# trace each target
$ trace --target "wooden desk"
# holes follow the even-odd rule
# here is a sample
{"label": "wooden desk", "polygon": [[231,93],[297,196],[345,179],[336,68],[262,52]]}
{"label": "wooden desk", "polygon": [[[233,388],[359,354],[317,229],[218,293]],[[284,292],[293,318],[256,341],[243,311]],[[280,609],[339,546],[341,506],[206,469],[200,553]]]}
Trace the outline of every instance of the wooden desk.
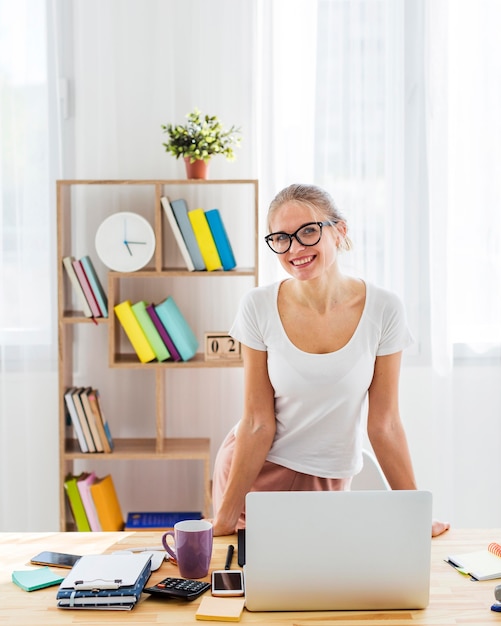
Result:
{"label": "wooden desk", "polygon": [[[64,610],[56,608],[56,587],[26,593],[11,582],[11,571],[27,568],[30,557],[45,549],[81,554],[99,553],[134,547],[160,545],[161,533],[125,533],[0,533],[0,624],[12,626],[36,625],[41,626],[54,626],[60,624],[130,624],[134,625],[163,624],[183,625],[204,624],[195,619],[195,611],[201,599],[188,603],[174,600],[164,601],[143,594],[139,605],[130,612],[78,610]],[[431,598],[428,609],[416,611],[380,611],[264,613],[243,612],[241,623],[305,626],[355,626],[368,623],[372,626],[387,624],[394,626],[416,625],[433,626],[501,624],[501,614],[490,611],[490,607],[494,600],[494,588],[500,581],[473,582],[459,574],[443,561],[446,555],[486,548],[490,541],[501,541],[501,529],[489,530],[465,530],[454,529],[432,541]],[[227,544],[236,542],[236,537],[215,538],[212,568],[224,567]],[[152,584],[169,575],[178,576],[178,569],[167,561],[161,568],[152,574],[148,584]]]}

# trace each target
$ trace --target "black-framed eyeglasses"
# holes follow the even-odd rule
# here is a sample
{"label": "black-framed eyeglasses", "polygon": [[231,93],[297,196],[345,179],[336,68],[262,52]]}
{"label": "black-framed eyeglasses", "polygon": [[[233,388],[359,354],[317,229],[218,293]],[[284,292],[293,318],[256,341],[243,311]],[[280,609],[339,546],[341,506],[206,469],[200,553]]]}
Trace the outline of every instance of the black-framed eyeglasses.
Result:
{"label": "black-framed eyeglasses", "polygon": [[322,231],[324,226],[330,226],[335,225],[335,221],[322,221],[320,222],[311,222],[304,224],[298,228],[295,232],[290,234],[285,232],[276,232],[266,235],[264,239],[272,251],[277,254],[284,254],[289,250],[292,244],[293,238],[297,240],[300,245],[307,246],[314,246],[319,242],[322,236]]}

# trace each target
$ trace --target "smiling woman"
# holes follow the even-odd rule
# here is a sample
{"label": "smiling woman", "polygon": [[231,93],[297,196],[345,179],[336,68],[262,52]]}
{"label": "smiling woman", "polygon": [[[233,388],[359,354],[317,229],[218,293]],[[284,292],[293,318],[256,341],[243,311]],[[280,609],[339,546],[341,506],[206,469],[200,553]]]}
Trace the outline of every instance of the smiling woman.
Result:
{"label": "smiling woman", "polygon": [[[226,437],[216,459],[213,484],[214,530],[216,535],[230,534],[245,526],[245,496],[250,491],[334,491],[349,490],[352,478],[362,469],[363,438],[366,431],[391,488],[412,490],[417,488],[405,434],[398,410],[398,387],[401,353],[411,342],[403,308],[396,296],[369,283],[343,274],[338,264],[338,253],[345,240],[347,227],[328,193],[316,186],[296,184],[285,188],[271,202],[268,221],[272,233],[264,237],[291,278],[253,289],[243,299],[229,334],[242,343],[245,374],[244,407],[242,418]],[[432,531],[438,535],[448,527],[438,522]],[[322,237],[322,228],[327,225],[328,234]],[[312,217],[324,218],[319,221],[310,221]]]}

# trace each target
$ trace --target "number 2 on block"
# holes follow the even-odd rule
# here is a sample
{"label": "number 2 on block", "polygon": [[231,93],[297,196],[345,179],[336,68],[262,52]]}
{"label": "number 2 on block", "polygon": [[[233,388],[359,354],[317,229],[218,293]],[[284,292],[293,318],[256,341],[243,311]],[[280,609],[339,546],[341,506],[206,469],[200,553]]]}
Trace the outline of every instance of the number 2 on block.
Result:
{"label": "number 2 on block", "polygon": [[241,360],[241,343],[224,333],[206,333],[205,338],[205,360]]}

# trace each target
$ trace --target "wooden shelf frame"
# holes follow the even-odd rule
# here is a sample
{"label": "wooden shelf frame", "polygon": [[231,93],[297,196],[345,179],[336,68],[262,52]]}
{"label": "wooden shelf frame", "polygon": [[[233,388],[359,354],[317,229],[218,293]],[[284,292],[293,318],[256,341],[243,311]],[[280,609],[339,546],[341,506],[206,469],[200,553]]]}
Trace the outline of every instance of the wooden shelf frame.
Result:
{"label": "wooden shelf frame", "polygon": [[[134,354],[121,354],[117,352],[119,325],[113,314],[113,307],[119,300],[119,281],[123,279],[160,278],[190,279],[196,277],[231,277],[237,279],[242,277],[253,278],[254,287],[258,285],[258,181],[254,179],[216,180],[155,180],[108,180],[74,179],[56,181],[57,223],[57,278],[58,282],[59,422],[60,529],[64,531],[73,527],[67,516],[67,508],[64,490],[64,480],[68,473],[72,472],[75,461],[93,459],[109,462],[134,461],[170,461],[187,460],[203,462],[204,514],[209,515],[211,505],[210,438],[165,438],[165,378],[169,370],[173,369],[242,367],[242,361],[206,361],[202,352],[198,353],[192,360],[185,362],[154,362],[141,364]],[[108,272],[108,305],[110,317],[93,320],[85,317],[82,312],[68,307],[72,288],[63,268],[62,258],[72,254],[71,194],[73,188],[80,186],[148,186],[154,189],[154,229],[157,243],[151,267],[132,273]],[[95,453],[82,453],[75,439],[66,437],[66,412],[64,400],[64,391],[73,384],[73,366],[74,330],[78,325],[95,324],[106,327],[109,339],[109,368],[138,369],[151,372],[155,379],[155,438],[132,439],[114,438],[115,448],[111,454]],[[163,245],[165,228],[170,228],[163,216],[161,198],[168,186],[208,186],[212,185],[246,185],[251,187],[253,195],[253,247],[254,267],[238,267],[230,272],[191,272],[182,267],[167,267],[163,265],[164,254]]]}

